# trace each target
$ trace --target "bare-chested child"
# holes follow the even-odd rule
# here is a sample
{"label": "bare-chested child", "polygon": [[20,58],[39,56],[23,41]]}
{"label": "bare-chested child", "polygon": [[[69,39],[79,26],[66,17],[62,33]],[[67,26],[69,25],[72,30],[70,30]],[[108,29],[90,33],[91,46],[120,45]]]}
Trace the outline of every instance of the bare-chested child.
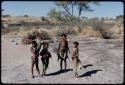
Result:
{"label": "bare-chested child", "polygon": [[39,70],[38,63],[39,51],[37,47],[38,43],[37,45],[36,41],[32,41],[31,44],[32,42],[31,51],[32,55],[31,60],[32,58],[32,63],[31,68],[32,78],[34,78],[33,70],[34,66],[34,63],[36,65],[36,69],[38,73],[39,77],[40,75],[40,71]]}
{"label": "bare-chested child", "polygon": [[66,37],[67,39],[66,34],[62,34],[61,37],[59,44],[58,53],[58,61],[60,58],[60,71],[62,71],[62,64],[64,60],[65,72],[66,70],[67,64],[66,60],[68,57],[68,50],[69,52],[68,41],[66,39]]}
{"label": "bare-chested child", "polygon": [[79,51],[78,47],[79,43],[76,41],[72,43],[74,44],[74,46],[72,56],[73,69],[75,76],[76,77],[78,77],[78,72],[77,72],[80,61],[78,55],[79,57]]}

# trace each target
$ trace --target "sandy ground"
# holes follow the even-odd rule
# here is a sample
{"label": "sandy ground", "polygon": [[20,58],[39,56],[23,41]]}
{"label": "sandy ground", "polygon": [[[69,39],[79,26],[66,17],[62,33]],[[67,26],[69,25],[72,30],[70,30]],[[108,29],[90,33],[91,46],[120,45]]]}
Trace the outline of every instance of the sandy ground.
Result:
{"label": "sandy ground", "polygon": [[[31,73],[30,69],[31,65],[31,60],[30,45],[21,45],[20,41],[21,39],[21,37],[12,37],[2,36],[2,45],[1,49],[2,53],[1,60],[1,78],[3,83],[36,83],[40,84],[47,83],[52,83],[59,84],[66,83],[64,84],[70,83],[89,84],[107,84],[111,83],[112,84],[116,84],[123,83],[123,66],[124,68],[123,61],[123,40],[102,40],[104,39],[98,40],[85,40],[81,38],[77,39],[77,37],[74,37],[73,40],[75,40],[79,41],[80,45],[79,44],[80,55],[81,56],[79,56],[82,62],[82,66],[86,68],[87,69],[83,69],[79,70],[79,78],[73,78],[73,74],[71,60],[71,54],[69,54],[69,60],[67,60],[68,64],[66,73],[62,72],[58,72],[60,68],[59,67],[59,62],[57,62],[57,57],[55,53],[53,52],[53,48],[57,46],[58,43],[57,42],[50,45],[49,51],[50,51],[52,55],[52,59],[50,59],[50,64],[48,69],[47,70],[47,76],[43,77],[38,77],[38,75],[34,67],[34,72],[35,78],[31,78]],[[39,67],[42,74],[42,63],[39,55]],[[72,48],[72,42],[69,42],[69,46],[71,50]],[[16,45],[16,42],[18,42],[18,45]]]}

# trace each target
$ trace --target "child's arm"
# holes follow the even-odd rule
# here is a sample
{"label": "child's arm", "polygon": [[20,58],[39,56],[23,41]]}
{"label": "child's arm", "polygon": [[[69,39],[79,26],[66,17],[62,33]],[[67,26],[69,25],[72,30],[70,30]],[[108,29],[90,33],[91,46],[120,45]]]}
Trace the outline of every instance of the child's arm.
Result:
{"label": "child's arm", "polygon": [[77,55],[73,55],[77,57],[79,56],[79,53],[78,48],[74,50],[76,54]]}
{"label": "child's arm", "polygon": [[70,54],[70,50],[68,44],[68,40],[67,43],[67,48]]}
{"label": "child's arm", "polygon": [[32,46],[31,49],[32,56],[35,56],[35,50]]}
{"label": "child's arm", "polygon": [[78,59],[78,63],[79,61],[81,64],[81,60],[79,58],[79,49],[77,47],[77,53],[78,57],[77,55]]}
{"label": "child's arm", "polygon": [[31,48],[31,53],[34,53],[35,52],[32,46]]}
{"label": "child's arm", "polygon": [[61,42],[59,42],[59,45],[57,53],[59,53],[60,46]]}
{"label": "child's arm", "polygon": [[79,49],[77,47],[77,54],[79,57]]}
{"label": "child's arm", "polygon": [[48,53],[51,59],[52,56],[50,52],[48,50]]}

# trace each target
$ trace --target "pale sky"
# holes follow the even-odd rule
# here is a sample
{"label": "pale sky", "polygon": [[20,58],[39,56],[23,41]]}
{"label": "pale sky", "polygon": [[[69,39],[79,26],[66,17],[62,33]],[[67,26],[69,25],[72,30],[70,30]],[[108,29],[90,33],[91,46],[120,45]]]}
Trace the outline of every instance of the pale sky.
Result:
{"label": "pale sky", "polygon": [[[53,8],[57,8],[58,10],[58,8],[54,3],[54,1],[6,1],[2,2],[2,9],[4,9],[3,14],[8,14],[12,16],[21,16],[25,15],[34,16],[47,16],[48,11]],[[80,16],[84,16],[89,18],[96,17],[100,17],[98,18],[105,17],[114,18],[119,15],[123,15],[124,12],[123,11],[124,7],[122,2],[117,2],[119,1],[115,2],[104,1],[100,2],[100,6],[94,5],[89,5],[91,6],[93,10],[96,10],[93,12],[82,12],[82,15]],[[78,12],[76,10],[75,12],[76,16]]]}

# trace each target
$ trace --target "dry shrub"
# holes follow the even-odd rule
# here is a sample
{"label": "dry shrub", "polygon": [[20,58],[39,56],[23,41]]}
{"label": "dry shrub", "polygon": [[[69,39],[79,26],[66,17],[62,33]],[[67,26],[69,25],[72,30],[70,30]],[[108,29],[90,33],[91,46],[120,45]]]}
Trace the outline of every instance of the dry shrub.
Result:
{"label": "dry shrub", "polygon": [[123,27],[121,26],[120,28],[119,25],[115,24],[117,25],[112,26],[114,27],[112,28],[108,31],[112,33],[111,37],[114,39],[118,38],[122,38],[123,36]]}
{"label": "dry shrub", "polygon": [[1,29],[1,34],[6,34],[10,32],[10,29],[6,28],[2,28],[4,29]]}
{"label": "dry shrub", "polygon": [[89,27],[82,29],[81,34],[87,37],[97,37],[101,38],[102,37],[100,32],[99,31],[95,31],[95,30]]}
{"label": "dry shrub", "polygon": [[17,34],[22,35],[24,35],[25,36],[34,29],[32,28],[28,28],[30,29],[23,28],[25,29],[20,29],[19,33]]}
{"label": "dry shrub", "polygon": [[72,28],[66,28],[62,29],[58,29],[55,34],[57,36],[61,36],[61,34],[66,33],[64,34],[71,35],[77,35],[77,32]]}
{"label": "dry shrub", "polygon": [[54,28],[48,31],[51,36],[54,37],[55,37],[60,29],[56,28]]}
{"label": "dry shrub", "polygon": [[0,33],[4,34],[11,35],[18,35],[19,31],[19,29],[12,29],[8,28],[4,28],[0,31],[3,31]]}
{"label": "dry shrub", "polygon": [[22,40],[22,44],[30,44],[31,41],[36,39],[36,38],[40,40],[47,40],[51,39],[51,38],[48,32],[47,32],[43,30],[39,30],[41,31],[37,30],[33,29],[34,30],[30,30],[32,31],[28,33]]}
{"label": "dry shrub", "polygon": [[31,44],[29,43],[33,40],[29,39],[26,35],[24,38],[23,36],[22,43],[23,44]]}
{"label": "dry shrub", "polygon": [[75,30],[76,34],[77,34],[81,33],[82,29],[80,27],[76,26],[75,27],[74,25],[73,30]]}
{"label": "dry shrub", "polygon": [[44,31],[48,33],[50,37],[51,35],[51,37],[54,36],[54,32],[53,29],[40,28],[38,31],[40,32]]}

